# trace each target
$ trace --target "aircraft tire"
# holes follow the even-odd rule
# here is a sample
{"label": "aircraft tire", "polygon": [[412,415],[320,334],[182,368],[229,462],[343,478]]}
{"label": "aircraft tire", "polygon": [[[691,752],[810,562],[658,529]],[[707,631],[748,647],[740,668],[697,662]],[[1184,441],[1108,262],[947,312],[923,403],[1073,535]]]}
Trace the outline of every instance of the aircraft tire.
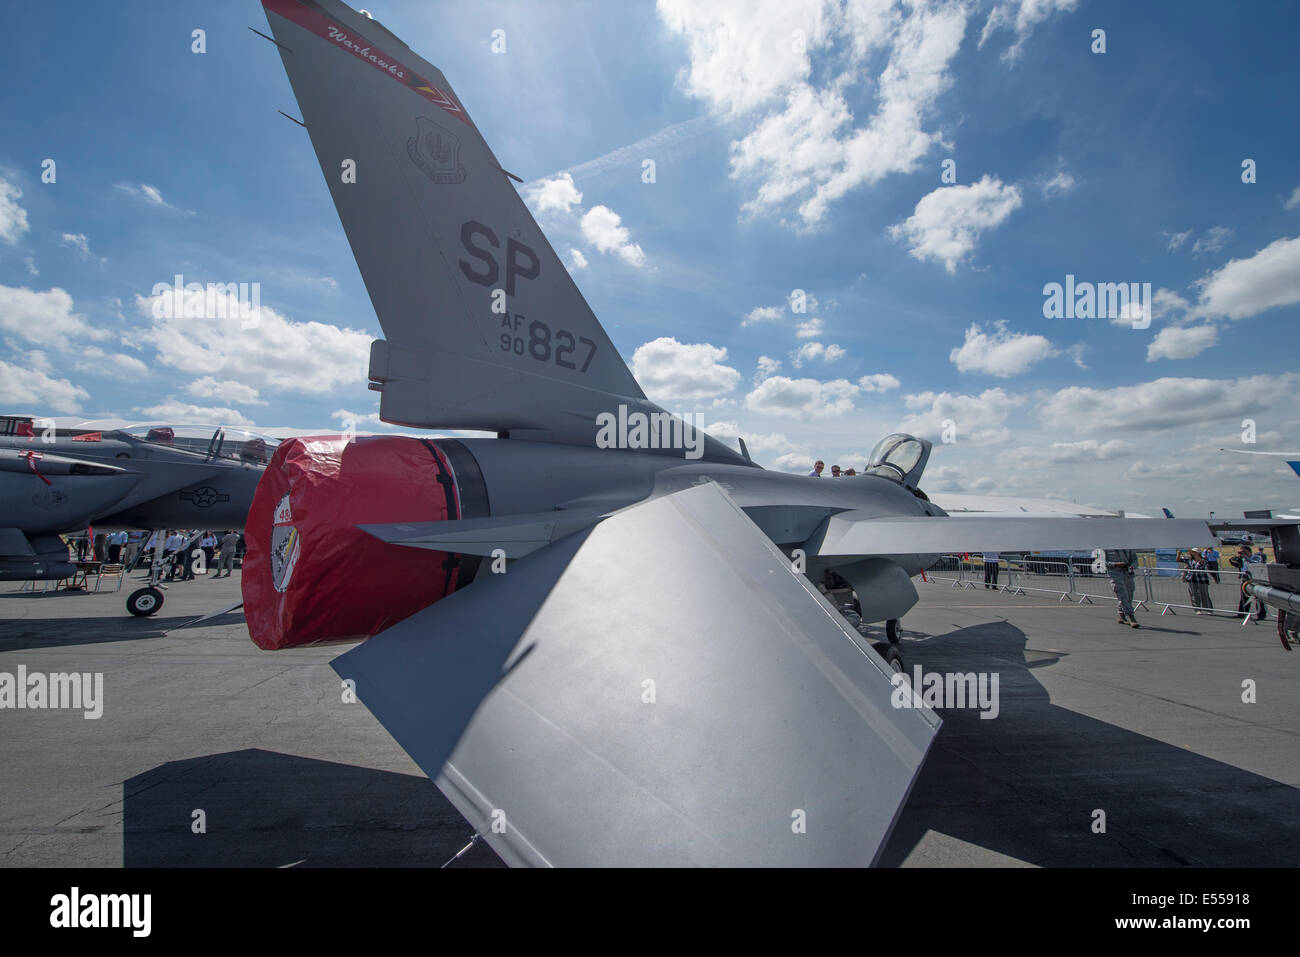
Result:
{"label": "aircraft tire", "polygon": [[899,642],[901,633],[899,619],[890,619],[886,621],[886,632],[889,643],[896,646]]}
{"label": "aircraft tire", "polygon": [[905,673],[905,667],[901,653],[897,647],[887,642],[874,642],[873,647],[884,660],[891,670],[898,673]]}
{"label": "aircraft tire", "polygon": [[161,609],[164,602],[164,597],[161,591],[153,587],[145,587],[135,591],[127,599],[127,609],[133,616],[144,617],[151,616]]}

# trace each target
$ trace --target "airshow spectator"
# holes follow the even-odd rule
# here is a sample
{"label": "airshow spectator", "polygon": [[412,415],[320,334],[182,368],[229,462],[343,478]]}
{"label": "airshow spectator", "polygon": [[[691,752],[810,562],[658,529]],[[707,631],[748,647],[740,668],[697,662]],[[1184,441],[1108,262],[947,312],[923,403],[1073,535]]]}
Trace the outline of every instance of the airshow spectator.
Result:
{"label": "airshow spectator", "polygon": [[220,563],[215,578],[221,578],[223,570],[226,577],[232,577],[233,563],[240,537],[236,531],[227,531],[220,541]]}
{"label": "airshow spectator", "polygon": [[841,467],[837,464],[832,466],[832,477],[841,477]]}
{"label": "airshow spectator", "polygon": [[154,530],[150,535],[144,546],[144,551],[145,555],[149,564],[153,564],[161,553],[159,550],[163,545],[167,536],[160,530]]}
{"label": "airshow spectator", "polygon": [[128,535],[122,561],[124,565],[128,567],[132,566],[139,553],[144,536],[144,532],[131,532]]}
{"label": "airshow spectator", "polygon": [[198,534],[198,530],[183,530],[185,544],[182,549],[180,557],[182,565],[182,581],[191,581],[195,579],[194,563]]}
{"label": "airshow spectator", "polygon": [[1196,615],[1212,614],[1213,607],[1208,587],[1209,581],[1209,573],[1202,552],[1198,549],[1192,548],[1184,561],[1185,567],[1182,577],[1187,584],[1192,604],[1197,610]]}
{"label": "airshow spectator", "polygon": [[812,471],[809,474],[810,477],[821,477],[825,466],[824,462],[821,460],[817,460]]}
{"label": "airshow spectator", "polygon": [[1107,549],[1105,553],[1106,571],[1117,599],[1118,623],[1129,625],[1134,628],[1141,627],[1136,619],[1132,602],[1134,588],[1136,567],[1138,562],[1136,552],[1129,549],[1115,550]]}
{"label": "airshow spectator", "polygon": [[214,556],[218,541],[217,537],[212,531],[207,530],[199,542],[199,546],[203,551],[205,558],[205,568],[212,568],[214,561]]}
{"label": "airshow spectator", "polygon": [[[1250,577],[1249,564],[1261,564],[1265,561],[1262,553],[1254,553],[1251,546],[1243,544],[1238,550],[1238,554],[1228,561],[1238,570],[1242,582]],[[1247,617],[1256,613],[1251,609],[1258,608],[1256,616],[1259,621],[1267,620],[1267,606],[1255,599],[1249,597],[1243,592],[1239,600],[1238,614]]]}
{"label": "airshow spectator", "polygon": [[165,540],[164,547],[164,561],[171,561],[171,566],[168,581],[174,581],[178,570],[179,558],[177,554],[184,545],[185,537],[179,533],[179,530],[171,530]]}
{"label": "airshow spectator", "polygon": [[1000,563],[1000,553],[996,552],[983,552],[984,575],[985,589],[992,588],[996,589],[998,585],[998,578]]}
{"label": "airshow spectator", "polygon": [[1220,553],[1213,544],[1202,552],[1202,557],[1206,564],[1209,574],[1215,584],[1220,583]]}

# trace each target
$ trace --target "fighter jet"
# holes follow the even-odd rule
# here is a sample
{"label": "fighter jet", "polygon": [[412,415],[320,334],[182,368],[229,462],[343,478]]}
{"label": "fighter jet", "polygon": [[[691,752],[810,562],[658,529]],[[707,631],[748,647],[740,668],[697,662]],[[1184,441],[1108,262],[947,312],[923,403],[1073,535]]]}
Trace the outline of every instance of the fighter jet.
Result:
{"label": "fighter jet", "polygon": [[834,481],[770,472],[647,398],[534,219],[444,75],[371,17],[334,0],[263,0],[270,31],[385,337],[373,343],[368,376],[384,421],[415,428],[489,430],[496,438],[301,438],[282,443],[253,497],[242,586],[251,637],[266,648],[373,636],[332,663],[360,699],[507,863],[535,865],[861,865],[876,860],[940,724],[931,709],[900,704],[900,655],[865,639],[815,587],[828,568],[852,584],[865,622],[885,622],[889,640],[918,597],[911,578],[949,552],[1173,546],[1209,538],[1204,521],[1064,516],[947,516],[921,489],[931,443],[902,433],[881,440],[864,475]]}
{"label": "fighter jet", "polygon": [[[239,429],[212,426],[145,425],[120,429],[58,428],[53,421],[24,415],[0,416],[0,510],[6,518],[0,520],[0,580],[63,579],[75,572],[59,533],[84,530],[92,525],[98,530],[180,528],[243,528],[255,488],[278,440]],[[151,609],[160,608],[160,594]]]}

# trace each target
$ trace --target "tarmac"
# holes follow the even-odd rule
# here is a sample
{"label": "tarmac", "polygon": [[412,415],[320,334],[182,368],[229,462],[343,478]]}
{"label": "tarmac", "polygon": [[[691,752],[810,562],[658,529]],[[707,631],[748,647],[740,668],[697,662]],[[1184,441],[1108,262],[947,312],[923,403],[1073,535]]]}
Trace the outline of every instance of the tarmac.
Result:
{"label": "tarmac", "polygon": [[[0,710],[0,864],[6,867],[231,866],[440,866],[467,844],[473,831],[361,704],[346,703],[329,661],[351,644],[266,652],[252,645],[238,610],[187,628],[194,619],[239,600],[236,577],[174,584],[157,616],[136,619],[125,612],[125,598],[139,581],[99,593],[19,593],[19,583],[0,583],[0,672],[103,672],[103,716],[88,721],[80,710]],[[1243,625],[1231,619],[1139,613],[1141,630],[1118,626],[1111,608],[917,582],[922,601],[904,618],[901,648],[908,671],[998,674],[998,717],[982,720],[979,709],[938,709],[944,722],[880,860],[884,866],[1295,866],[1300,852],[1300,653],[1283,651],[1272,623]],[[502,866],[481,841],[452,866]]]}

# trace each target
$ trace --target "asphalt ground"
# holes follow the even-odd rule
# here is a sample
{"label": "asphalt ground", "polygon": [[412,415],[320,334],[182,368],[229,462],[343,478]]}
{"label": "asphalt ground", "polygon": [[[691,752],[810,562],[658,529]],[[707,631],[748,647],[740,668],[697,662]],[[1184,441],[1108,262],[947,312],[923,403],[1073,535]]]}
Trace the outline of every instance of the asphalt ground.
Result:
{"label": "asphalt ground", "polygon": [[[264,653],[250,642],[239,611],[187,628],[195,618],[238,601],[238,571],[235,578],[176,583],[155,618],[135,618],[125,613],[125,598],[139,581],[102,593],[18,593],[18,583],[0,584],[0,672],[103,672],[103,714],[97,721],[70,710],[0,710],[0,863],[4,866],[439,866],[466,844],[473,830],[361,705],[344,703],[339,679],[327,663],[351,644]],[[1228,618],[1140,614],[1142,630],[1119,627],[1112,608],[918,582],[921,601],[904,620],[901,646],[908,672],[998,675],[998,717],[980,718],[981,708],[938,708],[945,721],[880,860],[887,866],[1295,866],[1300,857],[1300,654],[1284,652],[1270,623],[1243,626]],[[493,852],[480,842],[454,866],[500,866]]]}

